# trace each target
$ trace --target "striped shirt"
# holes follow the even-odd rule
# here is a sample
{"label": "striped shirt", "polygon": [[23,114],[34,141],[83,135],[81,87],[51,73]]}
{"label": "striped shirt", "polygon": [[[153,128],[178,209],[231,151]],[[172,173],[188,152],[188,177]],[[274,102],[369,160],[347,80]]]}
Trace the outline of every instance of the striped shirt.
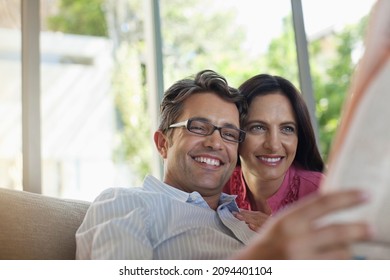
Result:
{"label": "striped shirt", "polygon": [[97,197],[89,209],[84,220],[76,234],[77,249],[76,254],[76,259],[221,259],[228,258],[236,251],[244,246],[256,233],[249,229],[245,223],[235,218],[231,212],[239,210],[234,200],[235,196],[222,194],[216,211],[210,208],[198,192],[187,193],[163,183],[152,176],[146,176],[142,188],[112,188],[105,191]]}

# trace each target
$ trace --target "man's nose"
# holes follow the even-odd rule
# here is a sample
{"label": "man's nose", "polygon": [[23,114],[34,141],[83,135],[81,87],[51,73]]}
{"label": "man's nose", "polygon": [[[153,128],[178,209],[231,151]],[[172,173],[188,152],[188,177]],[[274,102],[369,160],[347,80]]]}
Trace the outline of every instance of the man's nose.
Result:
{"label": "man's nose", "polygon": [[205,136],[205,144],[206,146],[216,150],[221,149],[224,140],[223,139],[221,136],[220,131],[217,129],[215,129],[213,133],[209,135]]}

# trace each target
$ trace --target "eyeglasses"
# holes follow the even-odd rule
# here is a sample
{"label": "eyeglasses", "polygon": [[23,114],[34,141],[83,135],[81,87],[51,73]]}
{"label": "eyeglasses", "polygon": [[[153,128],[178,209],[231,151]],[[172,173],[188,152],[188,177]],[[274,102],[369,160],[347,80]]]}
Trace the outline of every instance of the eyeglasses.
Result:
{"label": "eyeglasses", "polygon": [[185,127],[188,131],[198,135],[207,136],[212,134],[215,130],[219,131],[221,138],[227,141],[231,142],[235,142],[239,143],[244,141],[245,137],[245,131],[232,127],[225,126],[221,127],[216,126],[209,122],[201,119],[191,118],[188,120],[173,124],[168,127],[170,128]]}

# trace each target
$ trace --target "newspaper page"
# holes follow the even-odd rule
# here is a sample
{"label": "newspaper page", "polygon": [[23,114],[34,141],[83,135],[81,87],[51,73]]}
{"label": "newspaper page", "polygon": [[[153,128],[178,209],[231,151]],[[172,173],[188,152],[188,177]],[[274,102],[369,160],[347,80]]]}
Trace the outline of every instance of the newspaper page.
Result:
{"label": "newspaper page", "polygon": [[352,247],[354,256],[359,259],[390,259],[390,61],[389,57],[390,47],[390,0],[379,0],[375,5],[371,13],[365,41],[365,52],[357,68],[352,81],[348,98],[345,104],[340,127],[332,147],[327,175],[322,185],[325,191],[334,190],[338,188],[362,188],[370,195],[370,203],[353,209],[340,212],[330,216],[327,220],[332,222],[361,220],[370,222],[375,232],[375,239],[366,243],[357,244]]}

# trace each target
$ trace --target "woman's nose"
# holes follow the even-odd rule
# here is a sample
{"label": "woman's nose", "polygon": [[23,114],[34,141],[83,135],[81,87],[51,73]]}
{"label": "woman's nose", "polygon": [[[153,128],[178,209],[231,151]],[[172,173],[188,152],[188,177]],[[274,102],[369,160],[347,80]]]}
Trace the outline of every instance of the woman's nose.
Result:
{"label": "woman's nose", "polygon": [[265,141],[264,146],[271,151],[276,151],[280,148],[281,144],[280,136],[278,132],[279,131],[273,130],[268,132]]}

